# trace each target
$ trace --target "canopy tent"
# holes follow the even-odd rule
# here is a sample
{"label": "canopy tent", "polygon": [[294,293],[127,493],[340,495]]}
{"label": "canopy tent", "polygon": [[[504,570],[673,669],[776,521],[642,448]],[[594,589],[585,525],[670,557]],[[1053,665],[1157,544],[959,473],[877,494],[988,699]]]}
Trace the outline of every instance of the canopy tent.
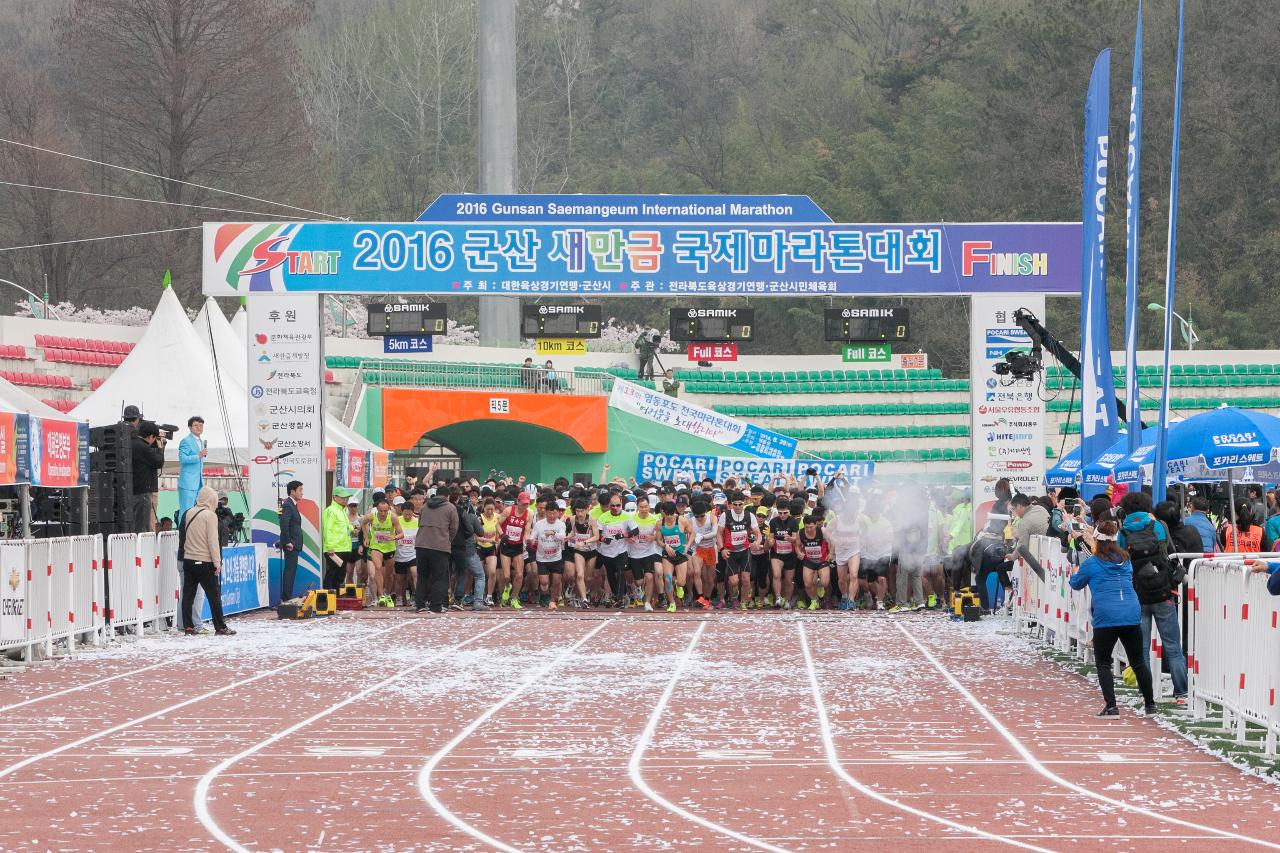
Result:
{"label": "canopy tent", "polygon": [[[147,420],[176,425],[184,430],[189,416],[199,415],[205,419],[206,464],[242,466],[246,461],[249,415],[246,388],[229,370],[216,371],[204,345],[171,288],[165,288],[146,331],[123,362],[98,389],[71,412],[73,416],[99,426],[118,422],[124,405],[137,405]],[[166,462],[177,462],[179,445],[175,440],[166,447]]]}
{"label": "canopy tent", "polygon": [[243,304],[237,311],[228,324],[241,342],[247,340],[247,314]]}
{"label": "canopy tent", "polygon": [[[238,334],[211,297],[207,299],[193,324],[203,344],[203,352],[209,353],[212,362],[235,378],[242,388],[248,386],[247,344],[243,334]],[[382,453],[388,452],[357,433],[332,414],[325,413],[325,442],[327,446]],[[242,308],[236,317],[241,317],[244,313]]]}
{"label": "canopy tent", "polygon": [[1075,486],[1081,467],[1081,447],[1077,445],[1061,457],[1059,461],[1047,471],[1045,477],[1047,486],[1053,488]]}
{"label": "canopy tent", "polygon": [[[1189,417],[1169,428],[1166,472],[1169,479],[1225,481],[1246,476],[1247,469],[1261,469],[1280,458],[1280,418],[1264,413],[1224,406]],[[1147,481],[1152,478],[1155,458],[1154,436],[1149,442],[1144,431],[1143,447],[1116,465],[1116,476],[1123,481],[1136,481],[1140,472]]]}
{"label": "canopy tent", "polygon": [[75,419],[51,407],[14,385],[0,376],[0,413],[19,414],[26,414],[40,418],[66,421]]}

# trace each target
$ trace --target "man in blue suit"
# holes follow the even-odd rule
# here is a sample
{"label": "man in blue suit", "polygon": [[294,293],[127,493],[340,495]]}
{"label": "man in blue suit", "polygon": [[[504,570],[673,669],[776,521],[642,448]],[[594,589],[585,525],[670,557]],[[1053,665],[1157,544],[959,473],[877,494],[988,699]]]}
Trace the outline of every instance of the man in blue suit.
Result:
{"label": "man in blue suit", "polygon": [[189,435],[181,440],[179,447],[180,472],[178,482],[179,504],[179,518],[184,517],[187,510],[195,505],[197,496],[203,485],[203,465],[207,452],[205,441],[201,438],[204,427],[204,420],[199,416],[193,416],[188,419]]}

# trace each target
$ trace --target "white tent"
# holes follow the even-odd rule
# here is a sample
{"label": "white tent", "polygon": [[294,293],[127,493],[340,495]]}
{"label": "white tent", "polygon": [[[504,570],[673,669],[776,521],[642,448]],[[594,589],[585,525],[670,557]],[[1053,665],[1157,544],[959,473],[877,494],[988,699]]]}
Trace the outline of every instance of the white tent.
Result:
{"label": "white tent", "polygon": [[65,414],[56,410],[4,379],[0,376],[0,412],[11,413],[24,413],[38,417],[65,421],[78,419],[71,415]]}
{"label": "white tent", "polygon": [[241,306],[230,321],[230,326],[241,342],[247,340],[247,316],[245,307]]}
{"label": "white tent", "polygon": [[[229,323],[212,298],[207,298],[194,323],[196,331],[212,361],[244,387],[248,387],[247,374],[248,370],[246,338]],[[325,413],[325,441],[328,446],[379,452],[386,451],[357,433],[332,414]],[[242,318],[244,313],[242,308],[235,318]]]}
{"label": "white tent", "polygon": [[[216,375],[207,350],[171,288],[164,290],[146,331],[123,362],[98,389],[72,411],[70,416],[99,426],[117,422],[125,404],[137,405],[148,420],[177,425],[185,432],[188,417],[198,414],[204,418],[208,453],[207,464],[244,464],[249,422],[247,391],[229,370]],[[166,461],[177,462],[177,441],[167,445]]]}

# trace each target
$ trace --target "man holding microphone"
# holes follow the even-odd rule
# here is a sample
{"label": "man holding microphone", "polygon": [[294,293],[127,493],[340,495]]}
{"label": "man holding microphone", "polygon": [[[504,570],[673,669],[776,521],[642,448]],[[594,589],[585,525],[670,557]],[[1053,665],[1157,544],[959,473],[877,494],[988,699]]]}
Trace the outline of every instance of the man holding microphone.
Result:
{"label": "man holding microphone", "polygon": [[204,419],[197,415],[188,418],[188,426],[190,434],[182,439],[179,446],[180,472],[178,482],[179,504],[179,518],[183,517],[188,509],[195,505],[197,496],[203,485],[203,468],[204,460],[207,455],[207,443],[202,437],[204,426]]}

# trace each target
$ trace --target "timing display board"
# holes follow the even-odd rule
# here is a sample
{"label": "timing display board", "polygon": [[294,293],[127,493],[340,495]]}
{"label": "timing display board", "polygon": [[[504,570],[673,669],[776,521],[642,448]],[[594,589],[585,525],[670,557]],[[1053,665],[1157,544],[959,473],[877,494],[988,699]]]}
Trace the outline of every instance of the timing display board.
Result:
{"label": "timing display board", "polygon": [[841,342],[868,342],[873,343],[906,341],[909,337],[909,309],[901,306],[869,307],[824,308],[825,340]]}
{"label": "timing display board", "polygon": [[368,335],[373,336],[402,335],[444,335],[447,331],[447,306],[443,303],[426,303],[388,304],[374,303],[368,305]]}
{"label": "timing display board", "polygon": [[754,308],[672,308],[670,312],[670,340],[685,342],[724,341],[743,342],[752,340],[754,329]]}
{"label": "timing display board", "polygon": [[597,339],[601,336],[602,308],[598,305],[557,305],[523,304],[522,309],[521,336],[528,339],[551,338],[580,339]]}

